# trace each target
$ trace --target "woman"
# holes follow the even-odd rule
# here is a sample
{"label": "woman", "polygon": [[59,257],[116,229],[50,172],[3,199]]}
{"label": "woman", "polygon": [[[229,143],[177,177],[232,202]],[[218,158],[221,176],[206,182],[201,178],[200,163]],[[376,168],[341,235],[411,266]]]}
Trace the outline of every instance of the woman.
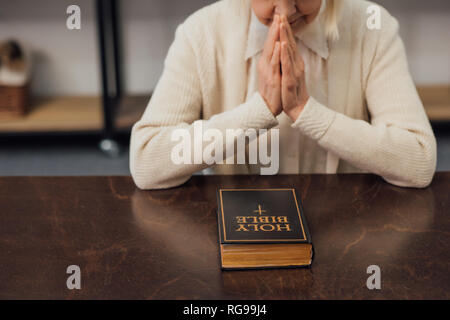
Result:
{"label": "woman", "polygon": [[[367,21],[371,18],[367,10],[373,3],[361,0],[223,0],[197,11],[177,28],[175,39],[166,58],[164,71],[143,117],[133,126],[130,150],[130,169],[135,182],[142,189],[168,188],[182,184],[195,172],[211,167],[215,173],[235,174],[242,173],[255,173],[255,166],[243,165],[173,164],[170,153],[176,144],[171,137],[174,130],[183,129],[194,134],[194,125],[200,121],[204,130],[213,128],[224,132],[228,129],[280,129],[280,173],[333,173],[368,172],[378,174],[391,184],[407,187],[425,187],[430,184],[436,168],[436,141],[409,72],[404,48],[398,32],[398,23],[387,11],[379,7],[381,28],[369,28]],[[192,139],[202,139],[191,134]]]}

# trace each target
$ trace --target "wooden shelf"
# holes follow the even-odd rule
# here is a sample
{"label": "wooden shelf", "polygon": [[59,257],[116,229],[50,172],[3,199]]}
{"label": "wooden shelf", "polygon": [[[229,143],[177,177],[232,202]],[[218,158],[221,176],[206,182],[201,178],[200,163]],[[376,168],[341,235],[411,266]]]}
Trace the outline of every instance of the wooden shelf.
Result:
{"label": "wooden shelf", "polygon": [[72,131],[94,131],[101,130],[103,126],[103,120],[101,102],[100,97],[57,97],[53,98],[41,98],[35,99],[32,103],[28,113],[23,118],[0,119],[0,132],[49,132]]}
{"label": "wooden shelf", "polygon": [[428,116],[431,121],[450,121],[450,86],[422,86],[418,87],[418,91],[423,103]]}
{"label": "wooden shelf", "polygon": [[[42,132],[69,132],[92,131],[99,131],[103,129],[103,118],[101,97],[56,97],[54,98],[39,98],[34,100],[28,112],[24,117],[18,118],[0,119],[0,133],[9,132],[7,133]],[[136,121],[140,119],[148,103],[150,96],[127,96],[120,100],[117,107],[117,115],[115,121],[115,127],[120,130],[129,130]]]}
{"label": "wooden shelf", "polygon": [[[103,119],[101,97],[56,97],[54,98],[41,98],[37,99],[33,102],[29,112],[23,118],[7,119],[0,119],[0,133],[5,132],[66,132],[89,131],[101,131],[103,127]],[[450,86],[422,86],[417,88],[425,107],[425,109],[431,121],[450,121]],[[136,121],[140,119],[150,99],[150,95],[141,95],[139,96],[126,96],[119,101],[117,108],[116,118],[114,124],[117,129],[122,130],[129,130]]]}

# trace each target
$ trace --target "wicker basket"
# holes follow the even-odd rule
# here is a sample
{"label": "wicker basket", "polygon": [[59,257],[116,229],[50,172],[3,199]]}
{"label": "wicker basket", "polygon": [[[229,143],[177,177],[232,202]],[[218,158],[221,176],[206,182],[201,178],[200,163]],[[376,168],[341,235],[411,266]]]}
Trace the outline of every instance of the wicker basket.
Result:
{"label": "wicker basket", "polygon": [[29,85],[27,84],[23,86],[6,86],[0,84],[0,119],[8,119],[22,116],[26,113],[29,101]]}

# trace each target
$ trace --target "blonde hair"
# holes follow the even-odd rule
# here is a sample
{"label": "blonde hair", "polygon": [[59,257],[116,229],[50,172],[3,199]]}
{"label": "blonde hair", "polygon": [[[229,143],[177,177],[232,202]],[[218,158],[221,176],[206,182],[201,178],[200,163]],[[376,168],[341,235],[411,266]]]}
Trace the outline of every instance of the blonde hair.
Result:
{"label": "blonde hair", "polygon": [[328,2],[327,3],[325,14],[326,33],[329,40],[334,41],[339,40],[338,20],[340,12],[342,5],[342,0],[323,0]]}

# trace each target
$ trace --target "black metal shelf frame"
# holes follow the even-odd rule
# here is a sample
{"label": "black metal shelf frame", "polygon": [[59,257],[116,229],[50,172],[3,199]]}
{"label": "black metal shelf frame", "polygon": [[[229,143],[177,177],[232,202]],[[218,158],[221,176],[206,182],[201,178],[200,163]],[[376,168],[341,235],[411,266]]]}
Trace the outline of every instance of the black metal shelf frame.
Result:
{"label": "black metal shelf frame", "polygon": [[122,149],[121,145],[113,138],[117,132],[115,125],[115,121],[118,105],[123,94],[122,87],[120,52],[120,45],[118,23],[118,0],[96,0],[97,26],[99,46],[101,73],[103,114],[104,126],[103,128],[102,139],[99,144],[99,148],[106,154],[112,157],[116,157],[121,153]]}
{"label": "black metal shelf frame", "polygon": [[102,93],[103,114],[104,122],[103,135],[105,139],[112,139],[115,132],[114,121],[118,102],[121,98],[123,93],[122,88],[120,61],[118,22],[118,15],[117,0],[96,0],[97,27],[99,47],[101,73]]}

